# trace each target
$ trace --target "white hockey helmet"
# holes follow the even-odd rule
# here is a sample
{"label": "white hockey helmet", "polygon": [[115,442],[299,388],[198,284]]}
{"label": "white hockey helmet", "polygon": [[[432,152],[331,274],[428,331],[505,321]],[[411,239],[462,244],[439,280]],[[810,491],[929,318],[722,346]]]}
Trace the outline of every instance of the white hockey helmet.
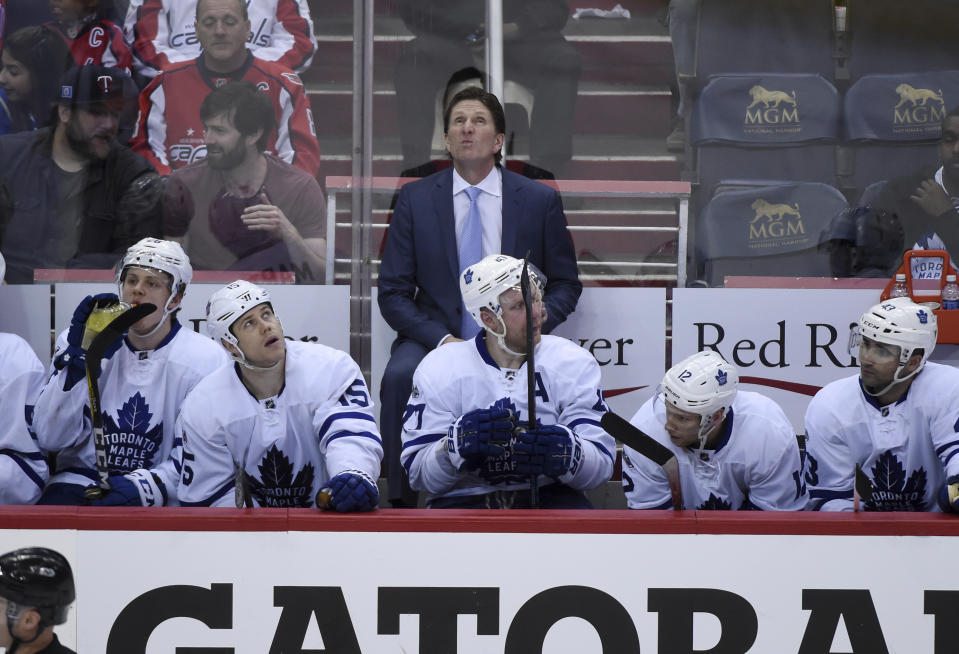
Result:
{"label": "white hockey helmet", "polygon": [[[858,348],[863,337],[873,341],[900,348],[899,364],[892,383],[877,394],[882,395],[894,384],[904,381],[920,371],[934,350],[938,335],[937,318],[932,311],[906,297],[891,298],[875,305],[862,314],[857,328],[853,331],[850,341],[850,354],[858,359]],[[900,378],[901,371],[913,355],[914,351],[919,348],[923,350],[920,365],[909,375]]]}
{"label": "white hockey helmet", "polygon": [[[523,260],[501,254],[492,254],[462,271],[460,275],[460,288],[465,306],[480,327],[484,328],[481,315],[481,309],[486,308],[498,317],[503,313],[499,299],[501,294],[511,289],[521,290]],[[541,292],[545,285],[545,278],[537,268],[530,263],[528,272],[531,280],[537,284]]]}
{"label": "white hockey helmet", "polygon": [[239,355],[231,353],[234,359],[243,363],[245,358],[237,339],[230,329],[234,322],[249,310],[261,304],[266,303],[272,304],[269,294],[264,288],[245,280],[237,280],[214,292],[208,301],[206,311],[207,331],[210,337],[218,343],[225,341],[233,346],[238,351]]}
{"label": "white hockey helmet", "polygon": [[193,271],[188,257],[178,242],[147,237],[130,246],[116,268],[115,280],[116,280],[118,297],[122,297],[122,284],[126,269],[130,267],[149,268],[161,271],[171,276],[170,295],[164,307],[162,316],[153,329],[142,336],[149,336],[159,329],[168,315],[174,311],[170,306],[178,293],[184,293],[192,278]]}
{"label": "white hockey helmet", "polygon": [[720,354],[712,350],[704,350],[688,357],[668,370],[662,381],[663,398],[665,402],[685,412],[696,414],[701,417],[700,428],[701,440],[711,423],[711,417],[722,408],[726,417],[736,395],[739,378],[736,368],[724,360]]}

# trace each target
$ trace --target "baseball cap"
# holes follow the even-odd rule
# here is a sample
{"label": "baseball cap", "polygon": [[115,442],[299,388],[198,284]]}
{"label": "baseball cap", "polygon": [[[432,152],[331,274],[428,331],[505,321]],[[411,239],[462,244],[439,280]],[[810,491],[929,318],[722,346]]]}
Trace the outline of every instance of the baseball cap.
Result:
{"label": "baseball cap", "polygon": [[120,110],[128,99],[132,99],[135,94],[132,81],[121,69],[93,64],[70,68],[62,77],[59,88],[59,101],[70,106],[79,106],[101,103],[115,105]]}

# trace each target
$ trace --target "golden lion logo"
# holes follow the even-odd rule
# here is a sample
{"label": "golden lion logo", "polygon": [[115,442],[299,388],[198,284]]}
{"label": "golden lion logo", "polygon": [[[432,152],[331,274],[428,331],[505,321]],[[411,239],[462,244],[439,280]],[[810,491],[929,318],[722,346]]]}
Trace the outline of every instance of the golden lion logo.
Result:
{"label": "golden lion logo", "polygon": [[761,198],[757,198],[750,207],[755,211],[755,216],[750,222],[751,225],[763,218],[767,218],[768,222],[781,221],[784,216],[789,215],[800,219],[800,215],[798,203],[791,206],[787,204],[772,204]]}
{"label": "golden lion logo", "polygon": [[785,102],[792,105],[795,109],[797,103],[795,90],[792,91],[792,95],[782,91],[774,91],[768,90],[758,84],[749,89],[749,93],[752,98],[752,103],[747,106],[747,110],[753,108],[759,103],[763,103],[766,109],[773,108],[778,108],[781,103]]}
{"label": "golden lion logo", "polygon": [[898,109],[907,103],[911,103],[912,107],[924,106],[929,99],[944,106],[944,100],[941,88],[937,92],[930,89],[917,89],[906,83],[901,83],[895,88],[896,92],[899,96],[899,103],[893,108]]}

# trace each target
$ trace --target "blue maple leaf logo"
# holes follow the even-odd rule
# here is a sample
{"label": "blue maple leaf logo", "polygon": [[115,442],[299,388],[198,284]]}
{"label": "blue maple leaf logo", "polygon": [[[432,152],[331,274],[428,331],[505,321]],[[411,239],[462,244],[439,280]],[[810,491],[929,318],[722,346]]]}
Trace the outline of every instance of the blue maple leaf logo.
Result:
{"label": "blue maple leaf logo", "polygon": [[920,467],[907,478],[905,469],[896,455],[889,450],[880,455],[870,471],[874,488],[872,498],[866,502],[866,509],[872,511],[924,511],[927,477],[925,470]]}
{"label": "blue maple leaf logo", "polygon": [[257,468],[261,478],[249,477],[250,491],[261,506],[278,507],[309,507],[313,505],[313,489],[315,470],[312,463],[308,463],[294,476],[293,467],[288,457],[274,444],[266,453]]}
{"label": "blue maple leaf logo", "polygon": [[104,411],[102,415],[105,436],[107,441],[107,462],[112,471],[124,473],[143,468],[151,468],[155,463],[155,458],[161,449],[163,434],[163,426],[162,421],[150,428],[150,422],[153,416],[144,397],[138,392],[123,404],[117,414],[117,420]]}
{"label": "blue maple leaf logo", "polygon": [[917,316],[921,324],[927,324],[928,320],[928,313],[924,310],[921,309],[917,311]]}
{"label": "blue maple leaf logo", "polygon": [[122,408],[118,411],[118,427],[122,430],[140,434],[145,432],[148,428],[152,415],[149,410],[149,406],[143,396],[138,392],[120,407]]}
{"label": "blue maple leaf logo", "polygon": [[467,285],[471,284],[473,276],[473,272],[472,269],[467,269],[467,270],[464,274],[464,281]]}
{"label": "blue maple leaf logo", "polygon": [[733,510],[730,502],[711,493],[710,494],[709,498],[703,502],[700,506],[697,507],[697,510]]}
{"label": "blue maple leaf logo", "polygon": [[727,383],[728,379],[728,373],[721,370],[717,371],[716,379],[719,385],[723,386]]}

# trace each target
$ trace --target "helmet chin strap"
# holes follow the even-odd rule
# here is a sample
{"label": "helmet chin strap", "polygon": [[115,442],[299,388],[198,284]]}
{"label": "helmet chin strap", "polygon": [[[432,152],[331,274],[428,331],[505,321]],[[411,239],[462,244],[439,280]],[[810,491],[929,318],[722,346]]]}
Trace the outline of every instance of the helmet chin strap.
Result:
{"label": "helmet chin strap", "polygon": [[233,346],[237,353],[230,351],[231,358],[245,368],[254,371],[268,371],[276,368],[283,359],[279,359],[269,366],[259,366],[248,361],[245,355],[238,345]]}
{"label": "helmet chin strap", "polygon": [[919,366],[918,368],[908,375],[900,378],[899,374],[904,367],[902,363],[897,369],[892,381],[879,391],[874,392],[869,390],[863,383],[863,388],[867,394],[873,397],[880,397],[889,391],[895,386],[910,379],[914,376],[921,370],[923,366]]}
{"label": "helmet chin strap", "polygon": [[495,332],[490,330],[492,334],[496,337],[499,347],[511,355],[519,357],[523,357],[528,354],[525,352],[516,352],[509,348],[505,343],[506,327],[504,322],[499,314],[494,314],[499,322],[502,329],[502,333]]}

